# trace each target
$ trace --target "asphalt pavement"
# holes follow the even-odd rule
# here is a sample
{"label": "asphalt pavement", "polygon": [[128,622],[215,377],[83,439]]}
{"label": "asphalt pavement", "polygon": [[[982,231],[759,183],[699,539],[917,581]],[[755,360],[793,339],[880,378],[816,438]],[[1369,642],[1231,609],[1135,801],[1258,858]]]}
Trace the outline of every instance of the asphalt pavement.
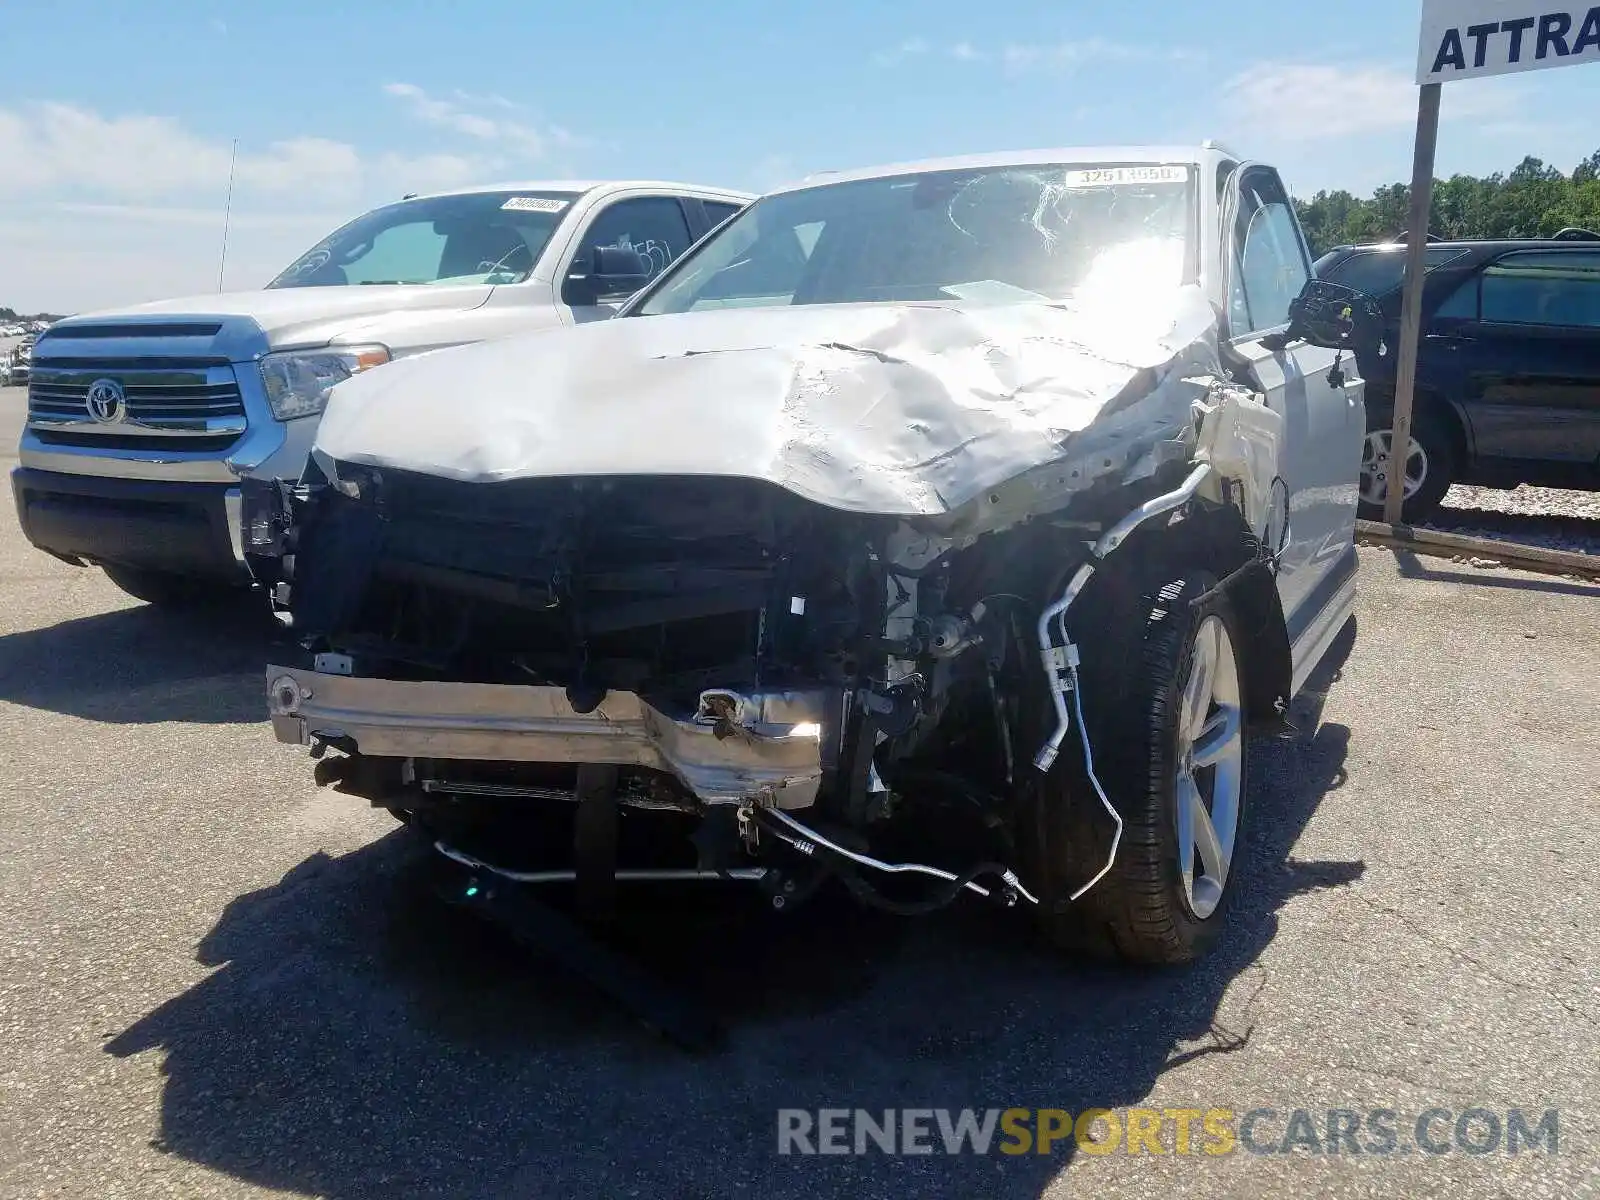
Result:
{"label": "asphalt pavement", "polygon": [[[168,618],[125,598],[100,576],[31,551],[0,504],[0,1074],[0,1197],[708,1197],[1253,1196],[1566,1197],[1596,1194],[1600,1141],[1600,789],[1600,587],[1363,549],[1358,623],[1294,714],[1300,733],[1255,747],[1248,857],[1234,927],[1219,953],[1193,969],[1142,974],[1051,958],[1004,915],[968,906],[913,923],[824,903],[788,916],[763,913],[737,889],[653,896],[623,922],[638,953],[731,1026],[727,1048],[696,1058],[669,1048],[616,1008],[430,894],[431,861],[386,815],[314,786],[304,753],[275,744],[263,716],[264,623],[251,607],[201,620]],[[954,1109],[1185,1109],[1266,1112],[1234,1153],[1054,1153],[811,1157],[777,1154],[778,1109]],[[1394,1110],[1400,1137],[1391,1154],[1329,1136],[1330,1110]],[[1488,1130],[1476,1108],[1502,1124],[1557,1109],[1558,1143],[1481,1153]],[[14,447],[23,393],[0,389],[0,456]]]}

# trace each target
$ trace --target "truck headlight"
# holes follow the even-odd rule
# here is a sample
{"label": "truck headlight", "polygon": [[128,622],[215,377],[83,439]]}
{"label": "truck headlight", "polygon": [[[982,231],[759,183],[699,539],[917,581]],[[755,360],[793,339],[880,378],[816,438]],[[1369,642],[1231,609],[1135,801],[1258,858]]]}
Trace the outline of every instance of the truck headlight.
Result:
{"label": "truck headlight", "polygon": [[294,350],[265,355],[259,362],[263,384],[273,415],[279,420],[284,421],[320,413],[325,406],[329,390],[354,375],[390,361],[390,353],[386,346],[374,344],[313,350]]}

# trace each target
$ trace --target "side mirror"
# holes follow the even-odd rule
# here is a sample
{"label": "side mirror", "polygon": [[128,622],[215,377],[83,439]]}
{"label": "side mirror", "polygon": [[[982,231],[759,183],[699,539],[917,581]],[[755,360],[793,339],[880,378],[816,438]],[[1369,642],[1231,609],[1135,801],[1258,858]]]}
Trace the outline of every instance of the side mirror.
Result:
{"label": "side mirror", "polygon": [[626,289],[636,290],[648,283],[651,276],[651,262],[647,257],[631,247],[615,246],[598,246],[593,248],[592,275],[606,285],[606,291]]}
{"label": "side mirror", "polygon": [[592,248],[589,263],[577,259],[565,284],[566,302],[573,304],[594,304],[604,299],[626,298],[645,286],[651,280],[651,261],[632,247],[612,246],[597,246]]}
{"label": "side mirror", "polygon": [[1282,337],[1285,344],[1300,340],[1321,347],[1353,353],[1360,353],[1378,345],[1382,337],[1382,315],[1374,302],[1366,294],[1343,285],[1324,280],[1311,279],[1289,307],[1290,327]]}

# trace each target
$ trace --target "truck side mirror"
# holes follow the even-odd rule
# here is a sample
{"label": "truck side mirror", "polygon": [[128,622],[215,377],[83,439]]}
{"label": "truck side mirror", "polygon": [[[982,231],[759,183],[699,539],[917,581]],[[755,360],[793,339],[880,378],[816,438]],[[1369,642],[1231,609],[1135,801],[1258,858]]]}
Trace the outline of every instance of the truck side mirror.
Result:
{"label": "truck side mirror", "polygon": [[1321,347],[1359,354],[1379,345],[1382,335],[1382,316],[1375,303],[1365,293],[1327,280],[1311,279],[1289,307],[1290,325],[1282,340],[1285,345],[1299,340]]}
{"label": "truck side mirror", "polygon": [[632,295],[651,280],[651,262],[634,248],[621,246],[594,246],[587,264],[577,259],[564,287],[566,301],[571,304],[593,304],[605,299],[620,299]]}

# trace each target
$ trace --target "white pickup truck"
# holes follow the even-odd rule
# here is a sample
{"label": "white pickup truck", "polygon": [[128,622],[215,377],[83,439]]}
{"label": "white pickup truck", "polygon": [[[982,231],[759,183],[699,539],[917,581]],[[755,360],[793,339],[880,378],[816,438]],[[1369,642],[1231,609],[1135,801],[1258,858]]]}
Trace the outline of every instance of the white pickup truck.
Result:
{"label": "white pickup truck", "polygon": [[262,290],[170,300],[63,320],[38,338],[13,490],[22,530],[36,547],[75,564],[98,564],[121,589],[152,603],[186,603],[249,580],[239,542],[239,481],[246,477],[299,477],[330,386],[358,372],[425,351],[604,318],[711,229],[743,208],[753,197],[720,188],[645,181],[545,181],[500,185],[406,199],[362,215],[319,242]]}

